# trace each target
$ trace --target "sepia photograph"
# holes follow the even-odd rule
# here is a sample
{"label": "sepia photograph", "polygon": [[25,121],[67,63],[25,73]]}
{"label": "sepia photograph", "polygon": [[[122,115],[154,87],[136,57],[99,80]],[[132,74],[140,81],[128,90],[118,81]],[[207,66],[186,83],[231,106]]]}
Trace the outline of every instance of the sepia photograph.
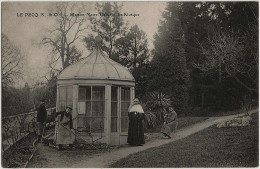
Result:
{"label": "sepia photograph", "polygon": [[259,1],[79,1],[75,2],[71,1],[1,1],[1,143],[1,168],[222,168],[259,167]]}

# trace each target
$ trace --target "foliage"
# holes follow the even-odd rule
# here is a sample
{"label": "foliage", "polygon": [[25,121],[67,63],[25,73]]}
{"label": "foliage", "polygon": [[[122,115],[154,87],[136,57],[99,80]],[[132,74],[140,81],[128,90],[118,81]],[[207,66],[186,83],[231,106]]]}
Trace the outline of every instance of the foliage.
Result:
{"label": "foliage", "polygon": [[93,50],[94,43],[94,35],[97,34],[102,38],[103,42],[101,45],[101,49],[107,53],[110,58],[123,65],[127,67],[132,73],[136,81],[136,92],[138,97],[144,97],[148,83],[149,59],[148,61],[149,56],[148,43],[147,37],[144,31],[140,30],[137,25],[128,28],[122,16],[119,14],[123,6],[116,2],[104,2],[102,3],[96,3],[95,7],[101,17],[89,16],[90,21],[92,26],[91,27],[92,32],[86,37],[83,40],[87,49],[89,50]]}
{"label": "foliage", "polygon": [[56,85],[57,80],[57,76],[53,76],[45,83],[47,84],[41,85],[40,84],[33,90],[32,91],[32,96],[34,99],[34,103],[36,107],[41,103],[39,102],[41,99],[45,100],[45,104],[47,108],[55,107],[56,106],[57,88],[57,83]]}
{"label": "foliage", "polygon": [[119,14],[122,7],[121,5],[120,5],[116,2],[103,2],[101,3],[97,2],[95,8],[101,16],[102,17],[90,16],[89,17],[91,23],[91,27],[92,33],[87,35],[83,40],[87,49],[92,50],[93,50],[94,35],[92,34],[98,34],[103,40],[103,42],[100,48],[108,54],[110,58],[116,61],[119,61],[118,48],[118,40],[124,36],[125,34],[126,29],[126,25],[124,21],[122,16],[118,15],[118,12]]}
{"label": "foliage", "polygon": [[138,26],[134,25],[134,26],[130,27],[130,29],[123,38],[120,38],[117,43],[119,43],[117,45],[119,49],[120,60],[119,62],[123,65],[129,68],[131,72],[135,79],[136,84],[135,88],[136,88],[137,97],[143,97],[145,94],[148,83],[149,61],[149,57],[148,42],[147,37],[144,31],[140,30]]}
{"label": "foliage", "polygon": [[148,95],[145,105],[148,107],[146,108],[153,111],[156,110],[163,110],[163,111],[168,107],[171,105],[171,101],[167,95],[159,92],[157,91],[158,92],[153,92]]}
{"label": "foliage", "polygon": [[30,94],[30,89],[27,83],[26,83],[24,88],[20,89],[18,89],[11,87],[3,88],[2,91],[2,116],[4,117],[18,114],[27,113],[28,113],[30,109],[33,109],[33,100],[31,95]]}
{"label": "foliage", "polygon": [[134,76],[136,72],[136,68],[141,65],[147,63],[148,59],[148,42],[147,37],[145,32],[139,29],[138,25],[133,25],[135,26],[130,27],[129,31],[127,31],[125,36],[117,41],[117,45],[119,49],[119,54],[121,57],[121,63],[130,69],[133,72]]}
{"label": "foliage", "polygon": [[144,120],[145,124],[145,128],[147,129],[156,127],[158,124],[158,119],[155,113],[150,111],[145,111],[145,118]]}
{"label": "foliage", "polygon": [[246,94],[255,99],[258,92],[258,58],[258,28],[258,3],[254,2],[184,2],[179,4],[179,14],[180,20],[186,41],[184,45],[187,62],[191,77],[192,85],[190,93],[191,98],[190,103],[194,106],[208,106],[213,109],[218,110],[230,110],[238,108]]}
{"label": "foliage", "polygon": [[1,36],[2,41],[1,45],[1,49],[2,53],[1,52],[2,60],[2,84],[4,88],[5,88],[10,85],[15,83],[15,79],[16,80],[22,77],[22,72],[21,70],[23,66],[24,56],[19,48],[13,44],[6,35],[2,33]]}
{"label": "foliage", "polygon": [[25,167],[28,163],[28,162],[34,153],[36,149],[35,145],[34,147],[34,142],[36,138],[35,132],[31,133],[30,133],[25,137],[24,137],[14,144],[7,150],[6,151],[2,150],[2,166],[5,168],[27,168]]}
{"label": "foliage", "polygon": [[247,54],[245,54],[245,48],[242,39],[230,33],[226,33],[222,31],[220,32],[216,32],[216,34],[208,38],[207,43],[208,41],[208,48],[201,47],[202,53],[204,57],[202,60],[204,62],[201,64],[195,64],[193,66],[206,73],[210,72],[214,74],[214,72],[218,72],[218,82],[221,83],[222,79],[226,77],[231,77],[235,79],[238,83],[246,88],[250,91],[257,92],[256,85],[255,83],[251,88],[246,82],[250,79],[243,80],[241,75],[246,75],[244,76],[250,75],[250,71],[253,69],[257,69],[248,64],[246,61]]}
{"label": "foliage", "polygon": [[153,54],[154,56],[151,62],[150,85],[149,83],[148,90],[153,91],[159,90],[161,92],[167,93],[170,97],[177,112],[182,113],[187,112],[188,103],[189,95],[188,97],[189,81],[189,72],[186,65],[186,59],[184,50],[183,46],[185,41],[183,32],[181,26],[180,20],[178,14],[178,3],[170,2],[167,6],[160,24],[158,28],[158,33],[154,35],[154,39],[155,37]]}
{"label": "foliage", "polygon": [[148,93],[147,89],[149,84],[149,73],[151,69],[150,64],[150,62],[145,63],[141,64],[136,68],[135,74],[133,74],[133,75],[135,79],[135,85],[136,97],[140,98],[144,98],[146,94],[147,93]]}
{"label": "foliage", "polygon": [[162,122],[163,122],[163,116],[167,110],[165,109],[171,105],[171,101],[168,96],[164,94],[157,91],[158,92],[153,92],[149,94],[148,95],[144,101],[143,105],[145,113],[145,117],[146,127],[149,128],[154,128],[154,127]]}

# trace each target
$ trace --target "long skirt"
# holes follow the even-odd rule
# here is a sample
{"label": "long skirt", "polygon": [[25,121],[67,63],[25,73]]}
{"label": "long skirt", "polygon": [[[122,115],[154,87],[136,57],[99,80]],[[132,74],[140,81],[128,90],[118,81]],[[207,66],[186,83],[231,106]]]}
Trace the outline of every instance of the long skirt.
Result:
{"label": "long skirt", "polygon": [[133,112],[129,113],[129,123],[128,134],[127,143],[129,143],[131,145],[140,145],[145,144],[144,133],[144,127],[143,123],[144,115],[143,113],[131,113]]}
{"label": "long skirt", "polygon": [[176,121],[172,121],[174,122],[171,122],[162,126],[161,131],[162,133],[168,135],[166,136],[170,136],[172,132],[176,130],[178,125],[178,122]]}
{"label": "long skirt", "polygon": [[74,140],[75,140],[75,136],[70,129],[68,125],[66,126],[65,126],[61,124],[60,124],[57,129],[56,132],[58,133],[56,133],[57,135],[56,144],[73,144]]}

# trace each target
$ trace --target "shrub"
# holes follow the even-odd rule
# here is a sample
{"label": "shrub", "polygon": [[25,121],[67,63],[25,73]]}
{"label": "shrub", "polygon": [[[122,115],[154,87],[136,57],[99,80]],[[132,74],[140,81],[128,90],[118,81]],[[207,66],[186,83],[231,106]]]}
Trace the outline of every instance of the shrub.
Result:
{"label": "shrub", "polygon": [[166,111],[166,108],[170,106],[171,105],[171,101],[167,95],[160,92],[151,92],[153,93],[149,93],[142,105],[143,105],[145,113],[145,124],[146,128],[154,128],[154,127],[162,122],[163,122],[163,115]]}

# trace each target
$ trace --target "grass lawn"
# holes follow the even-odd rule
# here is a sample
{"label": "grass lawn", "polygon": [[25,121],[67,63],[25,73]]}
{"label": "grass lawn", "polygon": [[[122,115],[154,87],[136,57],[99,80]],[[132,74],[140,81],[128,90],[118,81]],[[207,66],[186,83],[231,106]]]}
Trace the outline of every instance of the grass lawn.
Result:
{"label": "grass lawn", "polygon": [[173,168],[182,167],[258,167],[258,147],[259,149],[258,140],[258,112],[257,114],[252,115],[253,119],[251,126],[244,127],[240,127],[218,128],[213,126],[195,134],[184,139],[173,142],[162,146],[149,149],[142,152],[131,155],[111,165],[110,167],[119,168],[126,167],[124,168],[157,167],[169,167]]}

